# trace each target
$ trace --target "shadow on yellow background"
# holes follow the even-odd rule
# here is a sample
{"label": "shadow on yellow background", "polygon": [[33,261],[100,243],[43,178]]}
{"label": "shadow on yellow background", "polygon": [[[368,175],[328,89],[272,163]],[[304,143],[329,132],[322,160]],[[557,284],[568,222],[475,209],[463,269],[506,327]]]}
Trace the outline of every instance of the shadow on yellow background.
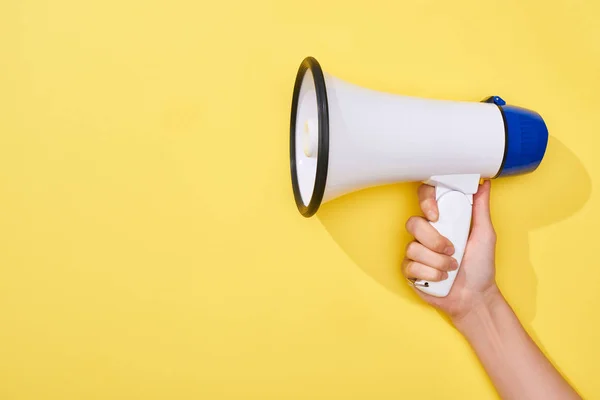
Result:
{"label": "shadow on yellow background", "polygon": [[[535,336],[531,323],[536,316],[537,282],[535,268],[530,259],[528,234],[533,230],[567,219],[584,206],[591,193],[591,180],[583,165],[574,154],[556,138],[550,137],[547,152],[539,169],[533,173],[524,176],[494,180],[492,188],[492,214],[499,214],[503,217],[493,219],[499,237],[497,256],[497,280],[503,292],[530,333]],[[366,189],[337,199],[323,205],[319,212],[318,217],[333,239],[364,272],[388,290],[396,294],[403,300],[422,303],[402,277],[399,266],[404,255],[405,246],[412,240],[404,228],[404,223],[411,215],[420,214],[416,197],[417,182],[398,184]]]}

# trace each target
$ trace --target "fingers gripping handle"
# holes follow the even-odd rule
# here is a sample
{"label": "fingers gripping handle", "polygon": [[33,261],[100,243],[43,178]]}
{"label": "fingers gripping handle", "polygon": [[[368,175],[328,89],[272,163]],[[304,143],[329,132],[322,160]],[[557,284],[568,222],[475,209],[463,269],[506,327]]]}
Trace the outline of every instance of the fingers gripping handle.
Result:
{"label": "fingers gripping handle", "polygon": [[431,225],[443,236],[449,239],[452,243],[455,249],[453,256],[459,264],[459,269],[453,271],[448,271],[448,278],[442,281],[436,282],[419,280],[415,282],[415,286],[420,290],[431,295],[438,297],[443,297],[447,296],[451,289],[460,267],[464,253],[470,229],[472,214],[472,194],[466,194],[461,191],[451,189],[438,183],[436,186],[436,197],[439,213],[439,219],[435,222],[431,222]]}

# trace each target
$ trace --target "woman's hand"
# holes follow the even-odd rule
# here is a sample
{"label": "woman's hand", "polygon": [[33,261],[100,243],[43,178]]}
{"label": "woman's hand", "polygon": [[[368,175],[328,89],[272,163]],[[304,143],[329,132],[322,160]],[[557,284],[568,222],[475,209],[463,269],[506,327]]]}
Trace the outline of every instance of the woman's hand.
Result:
{"label": "woman's hand", "polygon": [[[500,292],[495,281],[495,254],[496,236],[490,216],[490,181],[485,181],[474,197],[472,227],[461,265],[449,295],[443,298],[434,297],[415,289],[425,301],[449,315],[454,325],[467,339],[503,399],[581,399],[578,394],[559,373],[531,339]],[[416,239],[409,244],[402,266],[404,275],[409,279],[421,279],[435,281],[444,279],[448,270],[453,267],[452,244],[427,222],[437,220],[438,213],[434,187],[423,185],[419,189],[420,206],[427,218],[411,217],[407,223],[407,229]]]}
{"label": "woman's hand", "polygon": [[[495,280],[495,254],[496,236],[490,216],[490,181],[485,181],[474,196],[473,205],[472,228],[466,247],[461,266],[449,295],[443,298],[435,297],[414,289],[428,303],[447,314],[454,321],[460,320],[478,305],[495,299],[499,293]],[[417,216],[411,217],[407,222],[406,227],[409,233],[416,239],[407,246],[406,256],[402,263],[402,271],[406,278],[422,280],[439,281],[447,278],[447,271],[457,268],[456,260],[450,256],[455,252],[450,241],[441,235],[428,221],[436,221],[438,217],[437,203],[435,199],[435,188],[428,185],[420,185],[418,193],[421,210],[427,217]]]}

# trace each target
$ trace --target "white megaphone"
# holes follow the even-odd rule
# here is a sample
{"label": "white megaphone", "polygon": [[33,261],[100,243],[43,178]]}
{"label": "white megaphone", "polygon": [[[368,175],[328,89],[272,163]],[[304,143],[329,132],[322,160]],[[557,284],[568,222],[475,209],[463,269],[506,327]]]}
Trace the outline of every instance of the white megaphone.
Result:
{"label": "white megaphone", "polygon": [[[527,173],[536,169],[544,156],[548,140],[548,130],[540,115],[530,110],[508,105],[498,96],[492,96],[481,102],[467,102],[425,99],[384,93],[356,86],[324,73],[316,59],[308,56],[301,64],[297,73],[293,94],[290,130],[290,163],[294,196],[298,209],[303,216],[310,217],[316,212],[322,203],[351,192],[373,186],[405,181],[420,181],[435,186],[440,218],[432,225],[453,243],[455,250],[454,256],[460,266],[470,230],[473,196],[477,192],[480,179]],[[446,280],[438,282],[416,281],[415,286],[424,292],[439,297],[448,296],[458,270],[449,272]]]}

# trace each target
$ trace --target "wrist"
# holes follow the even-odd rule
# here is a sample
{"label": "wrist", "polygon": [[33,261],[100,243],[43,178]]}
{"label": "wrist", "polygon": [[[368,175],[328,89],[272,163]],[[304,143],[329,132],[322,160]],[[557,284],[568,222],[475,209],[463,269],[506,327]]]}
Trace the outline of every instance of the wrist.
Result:
{"label": "wrist", "polygon": [[469,307],[465,312],[452,317],[451,319],[454,326],[465,336],[471,329],[477,329],[477,326],[484,324],[493,316],[495,309],[502,304],[506,304],[505,300],[496,284],[494,284],[487,289],[474,295],[470,300],[471,303]]}

